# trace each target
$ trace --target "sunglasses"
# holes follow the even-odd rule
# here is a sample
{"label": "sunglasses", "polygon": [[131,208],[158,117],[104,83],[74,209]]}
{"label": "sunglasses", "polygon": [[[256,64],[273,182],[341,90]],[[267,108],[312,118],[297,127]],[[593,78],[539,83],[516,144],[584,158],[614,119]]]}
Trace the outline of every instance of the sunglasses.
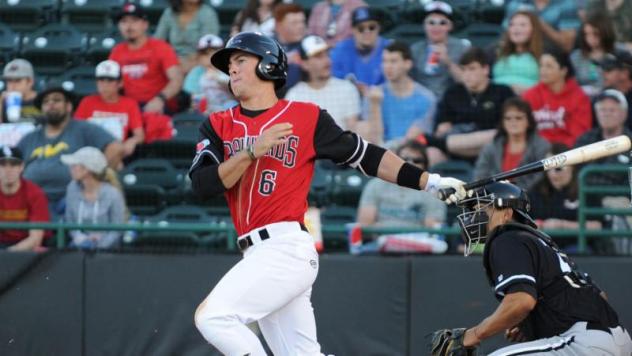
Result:
{"label": "sunglasses", "polygon": [[372,32],[377,30],[378,26],[379,25],[373,24],[369,24],[371,25],[363,26],[361,25],[357,27],[357,31],[361,33],[368,32]]}
{"label": "sunglasses", "polygon": [[449,24],[449,21],[447,20],[436,20],[430,19],[425,21],[425,24],[431,26],[445,26]]}

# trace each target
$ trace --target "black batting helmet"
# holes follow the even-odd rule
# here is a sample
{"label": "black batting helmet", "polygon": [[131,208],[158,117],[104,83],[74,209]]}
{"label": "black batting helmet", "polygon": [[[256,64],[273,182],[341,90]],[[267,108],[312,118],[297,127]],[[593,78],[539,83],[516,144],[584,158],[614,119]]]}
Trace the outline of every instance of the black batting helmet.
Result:
{"label": "black batting helmet", "polygon": [[512,208],[514,213],[513,219],[524,224],[535,228],[536,224],[529,215],[530,207],[528,196],[522,189],[515,185],[505,181],[501,182],[494,182],[486,185],[476,191],[471,198],[466,198],[457,204],[462,208],[463,212],[456,217],[461,227],[463,239],[466,245],[465,254],[467,255],[480,243],[484,243],[488,234],[487,227],[489,219],[485,211],[487,207],[492,206],[497,209],[508,208]]}
{"label": "black batting helmet", "polygon": [[229,75],[228,67],[230,55],[236,51],[242,51],[259,57],[260,61],[256,69],[257,76],[263,80],[274,81],[276,90],[280,88],[285,84],[287,75],[287,58],[283,49],[279,43],[273,39],[258,32],[243,32],[236,35],[229,40],[224,48],[216,52],[211,58],[211,62],[216,68]]}

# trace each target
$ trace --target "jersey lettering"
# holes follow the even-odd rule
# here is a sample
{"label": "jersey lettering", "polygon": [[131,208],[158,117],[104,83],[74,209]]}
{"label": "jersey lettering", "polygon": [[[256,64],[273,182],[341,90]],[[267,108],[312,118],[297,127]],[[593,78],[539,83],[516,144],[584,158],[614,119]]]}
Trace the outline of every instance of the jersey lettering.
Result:
{"label": "jersey lettering", "polygon": [[269,196],[274,190],[276,184],[275,179],[276,181],[277,172],[273,170],[262,170],[261,177],[259,187],[259,193],[264,196]]}
{"label": "jersey lettering", "polygon": [[[284,167],[291,168],[295,166],[300,138],[297,136],[292,135],[287,137],[285,142],[270,149],[265,155],[266,156],[282,162]],[[224,141],[223,144],[227,153],[229,158],[242,150],[249,145],[253,145],[256,141],[257,137],[253,136],[247,136],[245,144],[243,137],[236,138],[231,141]]]}

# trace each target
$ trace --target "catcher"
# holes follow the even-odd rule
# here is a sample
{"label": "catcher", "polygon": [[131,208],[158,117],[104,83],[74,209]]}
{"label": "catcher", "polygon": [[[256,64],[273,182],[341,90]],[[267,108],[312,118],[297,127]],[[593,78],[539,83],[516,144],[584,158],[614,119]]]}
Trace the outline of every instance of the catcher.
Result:
{"label": "catcher", "polygon": [[473,355],[481,341],[504,331],[508,340],[519,343],[494,351],[490,356],[527,355],[605,355],[632,356],[632,341],[629,334],[619,323],[617,314],[607,301],[604,293],[595,285],[587,274],[578,271],[573,261],[558,249],[550,237],[536,229],[536,225],[528,214],[529,202],[525,193],[515,185],[503,182],[489,184],[476,192],[473,197],[462,200],[458,204],[464,212],[457,216],[466,246],[466,256],[480,243],[485,242],[483,262],[488,279],[500,303],[495,312],[475,326],[468,329],[439,330],[433,334],[432,355]]}

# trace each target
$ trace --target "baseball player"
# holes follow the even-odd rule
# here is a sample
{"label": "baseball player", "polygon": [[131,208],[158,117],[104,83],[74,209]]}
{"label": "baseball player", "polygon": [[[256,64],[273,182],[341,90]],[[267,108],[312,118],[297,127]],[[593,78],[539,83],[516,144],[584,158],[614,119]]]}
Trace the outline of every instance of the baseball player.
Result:
{"label": "baseball player", "polygon": [[436,331],[433,337],[433,355],[469,355],[481,341],[503,331],[508,340],[520,342],[496,351],[489,356],[530,355],[555,355],[594,356],[599,355],[632,356],[632,342],[627,331],[620,325],[617,314],[607,301],[604,293],[593,283],[588,275],[579,271],[573,261],[559,250],[550,237],[536,229],[536,225],[528,214],[529,204],[527,195],[518,187],[509,183],[490,183],[470,197],[458,203],[465,211],[457,216],[466,244],[467,255],[477,243],[486,242],[483,261],[488,279],[500,304],[494,313],[472,328]]}
{"label": "baseball player", "polygon": [[217,284],[195,313],[196,326],[208,342],[227,355],[266,355],[257,336],[244,325],[256,321],[274,355],[320,355],[320,346],[317,341],[313,309],[310,300],[312,285],[318,273],[318,255],[303,223],[315,159],[327,158],[337,163],[412,189],[434,190],[445,187],[455,188],[457,193],[450,198],[454,201],[467,195],[461,181],[425,172],[382,148],[368,143],[355,133],[341,130],[327,112],[312,104],[277,99],[274,91],[284,85],[287,65],[286,55],[276,41],[259,33],[245,32],[232,37],[224,48],[210,58],[213,65],[230,76],[230,88],[240,104],[228,110],[214,113],[200,126],[201,137],[190,172],[193,188],[198,195],[208,197],[222,193],[226,196],[238,237],[237,243],[244,256]]}

